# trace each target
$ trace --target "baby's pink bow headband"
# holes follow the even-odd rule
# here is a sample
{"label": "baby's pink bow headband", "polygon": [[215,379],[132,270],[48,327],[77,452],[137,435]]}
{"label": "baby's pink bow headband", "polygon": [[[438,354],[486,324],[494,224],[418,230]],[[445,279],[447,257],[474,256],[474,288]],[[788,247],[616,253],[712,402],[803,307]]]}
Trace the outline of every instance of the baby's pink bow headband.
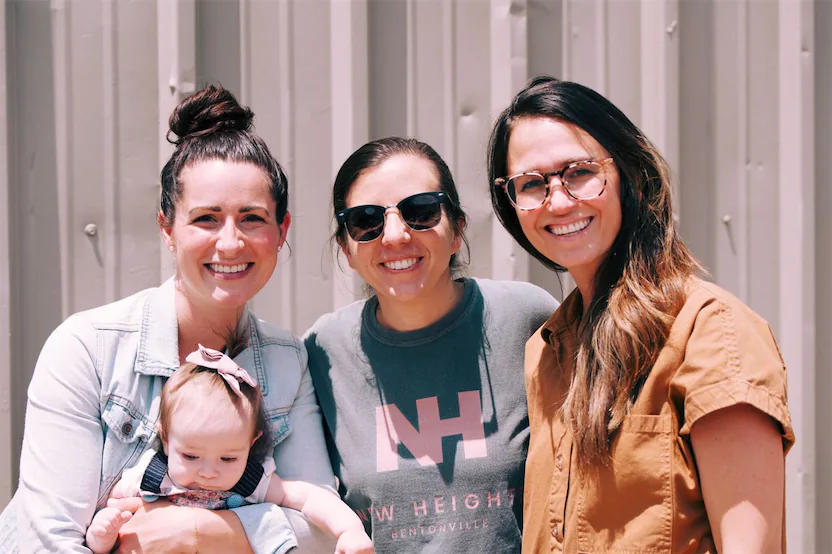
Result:
{"label": "baby's pink bow headband", "polygon": [[246,370],[242,368],[227,355],[219,351],[205,347],[199,344],[198,349],[187,356],[185,360],[200,366],[216,370],[221,377],[225,380],[238,395],[243,395],[239,384],[243,382],[254,388],[257,388],[257,383]]}

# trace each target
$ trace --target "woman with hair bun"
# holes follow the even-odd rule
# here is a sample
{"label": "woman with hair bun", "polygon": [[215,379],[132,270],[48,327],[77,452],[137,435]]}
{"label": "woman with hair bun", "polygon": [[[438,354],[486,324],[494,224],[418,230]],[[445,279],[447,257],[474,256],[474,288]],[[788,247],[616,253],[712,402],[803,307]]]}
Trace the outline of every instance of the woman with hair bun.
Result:
{"label": "woman with hair bun", "polygon": [[[233,361],[248,372],[261,391],[268,446],[281,478],[334,486],[304,346],[293,334],[265,323],[247,310],[247,303],[270,280],[290,224],[286,176],[262,139],[251,131],[253,112],[241,106],[229,91],[211,85],[184,100],[171,115],[169,138],[177,147],[161,172],[162,192],[157,224],[176,264],[176,274],[158,288],[149,289],[114,303],[71,316],[52,333],[42,349],[29,387],[18,492],[0,517],[0,552],[89,552],[84,535],[96,511],[104,507],[111,490],[125,469],[132,466],[156,443],[161,391],[166,381],[200,345],[219,351],[226,349],[226,337],[239,331],[248,337],[247,346]],[[171,505],[163,499],[145,506],[139,498],[126,498],[111,504],[135,514],[121,529],[118,551],[285,552],[297,546],[299,552],[334,552],[334,540],[312,528],[302,514],[264,503],[217,511]]]}
{"label": "woman with hair bun", "polygon": [[550,269],[569,272],[578,286],[526,345],[525,369],[531,433],[525,478],[523,552],[652,553],[776,553],[784,549],[784,458],[795,438],[787,404],[785,367],[768,324],[731,294],[697,276],[704,271],[679,238],[672,213],[670,171],[664,159],[640,130],[611,102],[585,86],[544,77],[533,80],[498,118],[491,136],[489,167],[492,203],[499,220],[521,246]]}

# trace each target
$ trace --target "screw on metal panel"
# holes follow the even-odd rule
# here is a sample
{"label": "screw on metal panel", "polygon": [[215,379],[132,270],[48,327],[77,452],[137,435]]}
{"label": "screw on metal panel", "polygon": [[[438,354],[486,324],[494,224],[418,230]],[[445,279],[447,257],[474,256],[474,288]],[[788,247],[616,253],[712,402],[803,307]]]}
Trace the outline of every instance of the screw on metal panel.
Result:
{"label": "screw on metal panel", "polygon": [[96,225],[92,223],[85,225],[84,232],[85,234],[90,237],[96,236],[98,231]]}
{"label": "screw on metal panel", "polygon": [[677,20],[673,20],[666,28],[666,32],[667,34],[672,36],[674,33],[676,29],[678,24]]}
{"label": "screw on metal panel", "polygon": [[731,221],[731,216],[726,214],[722,218],[722,223],[726,225],[729,225]]}

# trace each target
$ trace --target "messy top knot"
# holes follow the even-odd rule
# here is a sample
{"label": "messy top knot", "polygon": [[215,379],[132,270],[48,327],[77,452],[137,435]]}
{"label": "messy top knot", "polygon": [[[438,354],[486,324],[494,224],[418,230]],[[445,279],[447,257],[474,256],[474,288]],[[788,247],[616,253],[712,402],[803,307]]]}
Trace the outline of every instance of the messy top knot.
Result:
{"label": "messy top knot", "polygon": [[[175,109],[169,119],[169,129],[166,140],[178,146],[186,139],[198,137],[215,132],[226,131],[250,131],[254,114],[249,108],[241,106],[231,92],[226,89],[211,85],[183,100]],[[171,135],[176,135],[177,139],[171,139]]]}
{"label": "messy top knot", "polygon": [[251,130],[254,114],[249,108],[241,106],[233,94],[221,86],[209,85],[185,99],[176,107],[170,117],[167,140],[177,146],[161,173],[160,222],[168,228],[174,224],[176,204],[181,199],[183,188],[180,176],[183,169],[200,161],[215,159],[240,163],[250,163],[262,169],[269,179],[271,196],[276,202],[275,216],[278,223],[282,223],[287,211],[288,201],[287,179],[281,166],[273,157],[264,141]]}

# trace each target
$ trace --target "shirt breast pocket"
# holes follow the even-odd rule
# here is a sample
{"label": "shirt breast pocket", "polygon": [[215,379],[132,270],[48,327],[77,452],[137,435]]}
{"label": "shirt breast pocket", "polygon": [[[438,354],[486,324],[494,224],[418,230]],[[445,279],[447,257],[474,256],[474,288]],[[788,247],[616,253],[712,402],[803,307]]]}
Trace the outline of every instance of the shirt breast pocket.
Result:
{"label": "shirt breast pocket", "polygon": [[671,546],[671,484],[671,461],[673,444],[672,419],[670,414],[658,415],[629,415],[623,422],[613,441],[610,466],[591,473],[580,487],[578,513],[579,548],[581,552],[602,553],[641,553],[646,554],[669,553]]}
{"label": "shirt breast pocket", "polygon": [[101,416],[102,421],[105,427],[102,478],[102,490],[108,490],[126,467],[131,466],[146,449],[148,444],[155,439],[156,433],[155,426],[144,413],[134,407],[126,399],[112,394],[107,400]]}
{"label": "shirt breast pocket", "polygon": [[291,434],[291,423],[289,413],[289,408],[266,411],[266,419],[271,435],[273,443],[271,447],[275,447]]}

